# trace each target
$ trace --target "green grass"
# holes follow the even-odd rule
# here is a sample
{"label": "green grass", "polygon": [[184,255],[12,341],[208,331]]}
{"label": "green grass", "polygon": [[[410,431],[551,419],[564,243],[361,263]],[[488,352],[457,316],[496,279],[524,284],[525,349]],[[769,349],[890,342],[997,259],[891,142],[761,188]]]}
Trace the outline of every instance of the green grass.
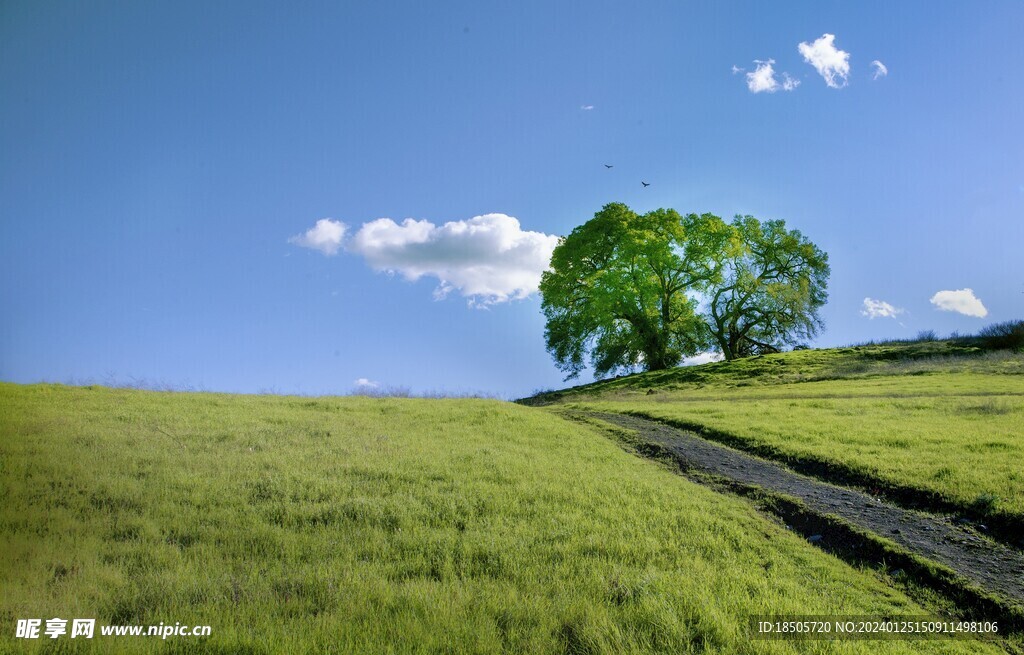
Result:
{"label": "green grass", "polygon": [[60,644],[91,652],[151,651],[248,653],[377,652],[581,653],[998,652],[993,645],[974,642],[753,642],[745,631],[749,614],[922,614],[923,610],[874,570],[852,568],[756,513],[748,503],[701,488],[656,463],[637,458],[597,431],[537,410],[495,401],[237,396],[0,384],[0,617],[0,652],[48,651],[51,644],[13,640],[16,618],[95,617],[99,623],[180,623],[212,625],[208,639],[103,637]]}
{"label": "green grass", "polygon": [[1024,354],[986,353],[944,342],[794,352],[640,375],[561,392],[550,397],[574,407],[633,413],[696,428],[704,428],[760,452],[786,460],[831,464],[885,487],[907,489],[992,520],[1024,521],[1024,393]]}

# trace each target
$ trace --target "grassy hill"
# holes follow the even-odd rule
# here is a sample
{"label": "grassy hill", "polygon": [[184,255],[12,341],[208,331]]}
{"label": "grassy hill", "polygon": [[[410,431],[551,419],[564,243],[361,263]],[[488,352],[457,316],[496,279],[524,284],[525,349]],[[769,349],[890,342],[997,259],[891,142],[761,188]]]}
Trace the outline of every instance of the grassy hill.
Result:
{"label": "grassy hill", "polygon": [[806,350],[636,375],[536,396],[526,402],[633,414],[666,421],[831,479],[851,483],[926,507],[965,514],[1013,539],[1024,539],[1024,417],[1024,354],[1007,351],[987,351],[952,340],[915,343],[895,343],[823,350]]}
{"label": "grassy hill", "polygon": [[[603,433],[545,411],[497,401],[287,397],[160,393],[103,388],[0,384],[0,604],[2,652],[49,652],[57,645],[79,652],[368,653],[443,652],[504,653],[999,653],[995,644],[970,641],[784,642],[750,640],[748,620],[754,614],[922,614],[926,611],[879,570],[847,566],[756,511],[745,501],[708,490],[658,464],[632,456]],[[13,639],[16,618],[96,617],[98,624],[210,624],[210,637],[114,638],[52,642]],[[714,394],[772,392],[782,388],[745,379],[723,364],[669,373],[678,402],[644,406],[682,412],[700,403],[699,417],[727,404],[825,402],[819,398],[716,400]],[[587,394],[637,394],[635,398],[592,395],[585,402],[622,403],[651,398],[636,391],[659,379],[652,375],[590,388]],[[978,371],[972,374],[995,384],[990,399],[1019,412],[1019,376]],[[730,371],[731,381],[715,389],[687,378],[710,371]],[[1019,362],[991,361],[983,366],[1019,368]],[[702,400],[682,400],[689,390],[707,393]],[[776,366],[767,357],[742,366]]]}

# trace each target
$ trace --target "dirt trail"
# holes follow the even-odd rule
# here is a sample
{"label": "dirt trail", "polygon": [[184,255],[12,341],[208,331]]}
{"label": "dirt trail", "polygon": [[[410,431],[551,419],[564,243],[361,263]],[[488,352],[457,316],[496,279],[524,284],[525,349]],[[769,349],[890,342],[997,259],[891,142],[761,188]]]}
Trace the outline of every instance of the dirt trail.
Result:
{"label": "dirt trail", "polygon": [[[956,524],[946,517],[911,511],[883,502],[864,493],[822,482],[793,472],[779,465],[706,440],[692,433],[650,420],[626,415],[593,412],[586,415],[638,432],[641,439],[660,446],[687,466],[745,485],[752,485],[799,499],[811,510],[822,515],[832,514],[862,529],[893,541],[909,551],[946,566],[967,580],[1016,604],[1024,604],[1024,553],[978,536]],[[829,534],[821,534],[821,542],[829,540]]]}

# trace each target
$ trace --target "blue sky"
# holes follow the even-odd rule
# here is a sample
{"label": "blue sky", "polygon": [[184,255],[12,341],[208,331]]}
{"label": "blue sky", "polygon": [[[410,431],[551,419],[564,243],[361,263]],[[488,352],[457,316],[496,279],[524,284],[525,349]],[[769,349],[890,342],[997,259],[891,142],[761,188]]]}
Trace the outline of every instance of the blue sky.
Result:
{"label": "blue sky", "polygon": [[[1024,318],[1024,95],[1021,3],[807,3],[803,5],[643,3],[302,3],[56,3],[33,1],[0,5],[0,379],[20,382],[142,379],[230,392],[347,393],[359,378],[414,390],[484,391],[512,397],[562,383],[543,346],[543,320],[528,270],[549,243],[615,200],[642,212],[659,207],[786,220],[830,253],[832,273],[821,346],[916,334],[921,329],[973,331],[992,322]],[[333,256],[327,242],[302,237],[323,218],[346,226]],[[772,59],[770,77],[747,78]],[[831,88],[813,63],[834,76]]]}

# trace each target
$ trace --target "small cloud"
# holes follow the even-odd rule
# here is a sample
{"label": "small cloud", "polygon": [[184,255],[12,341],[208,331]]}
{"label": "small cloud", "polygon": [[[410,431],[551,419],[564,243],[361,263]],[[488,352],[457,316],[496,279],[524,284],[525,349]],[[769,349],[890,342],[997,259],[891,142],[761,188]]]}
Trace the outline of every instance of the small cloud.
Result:
{"label": "small cloud", "polygon": [[733,75],[745,71],[745,68],[741,68],[736,66],[737,65],[732,65],[731,70]]}
{"label": "small cloud", "polygon": [[317,221],[314,227],[301,234],[289,238],[287,242],[303,247],[319,251],[328,256],[335,255],[341,247],[347,227],[344,223],[326,218]]}
{"label": "small cloud", "polygon": [[958,290],[945,290],[937,292],[929,301],[939,310],[956,312],[964,315],[981,318],[987,316],[988,311],[970,288]]}
{"label": "small cloud", "polygon": [[905,312],[903,308],[898,308],[884,301],[866,297],[863,301],[862,308],[860,314],[867,317],[872,320],[876,318],[895,318],[896,316]]}
{"label": "small cloud", "polygon": [[721,361],[724,359],[723,354],[718,352],[704,352],[693,356],[684,358],[681,365],[684,366],[689,366],[698,365]]}
{"label": "small cloud", "polygon": [[596,107],[593,105],[583,105],[579,108],[584,111],[590,111],[594,109]]}
{"label": "small cloud", "polygon": [[[849,62],[850,54],[835,47],[834,43],[835,35],[827,33],[810,44],[802,41],[798,46],[798,50],[806,62],[811,64],[823,78],[829,87],[838,89],[846,86],[850,69]],[[837,78],[841,79],[841,83],[837,83]]]}
{"label": "small cloud", "polygon": [[875,80],[887,76],[888,72],[887,68],[881,61],[877,60],[872,60],[871,65],[874,69],[874,71],[872,79]]}
{"label": "small cloud", "polygon": [[374,389],[380,387],[380,383],[375,381],[370,380],[367,378],[359,378],[354,381],[354,385],[358,388],[363,389]]}
{"label": "small cloud", "polygon": [[779,90],[792,91],[800,84],[799,80],[790,77],[789,73],[783,73],[783,81],[781,85],[776,78],[773,66],[775,62],[772,58],[766,61],[755,60],[757,66],[754,71],[746,73],[747,85],[749,90],[753,93],[759,93],[764,92],[773,93]]}
{"label": "small cloud", "polygon": [[748,89],[753,93],[767,92],[771,93],[776,91],[779,85],[775,78],[773,68],[774,60],[770,59],[766,61],[754,60],[758,64],[756,70],[746,74]]}

